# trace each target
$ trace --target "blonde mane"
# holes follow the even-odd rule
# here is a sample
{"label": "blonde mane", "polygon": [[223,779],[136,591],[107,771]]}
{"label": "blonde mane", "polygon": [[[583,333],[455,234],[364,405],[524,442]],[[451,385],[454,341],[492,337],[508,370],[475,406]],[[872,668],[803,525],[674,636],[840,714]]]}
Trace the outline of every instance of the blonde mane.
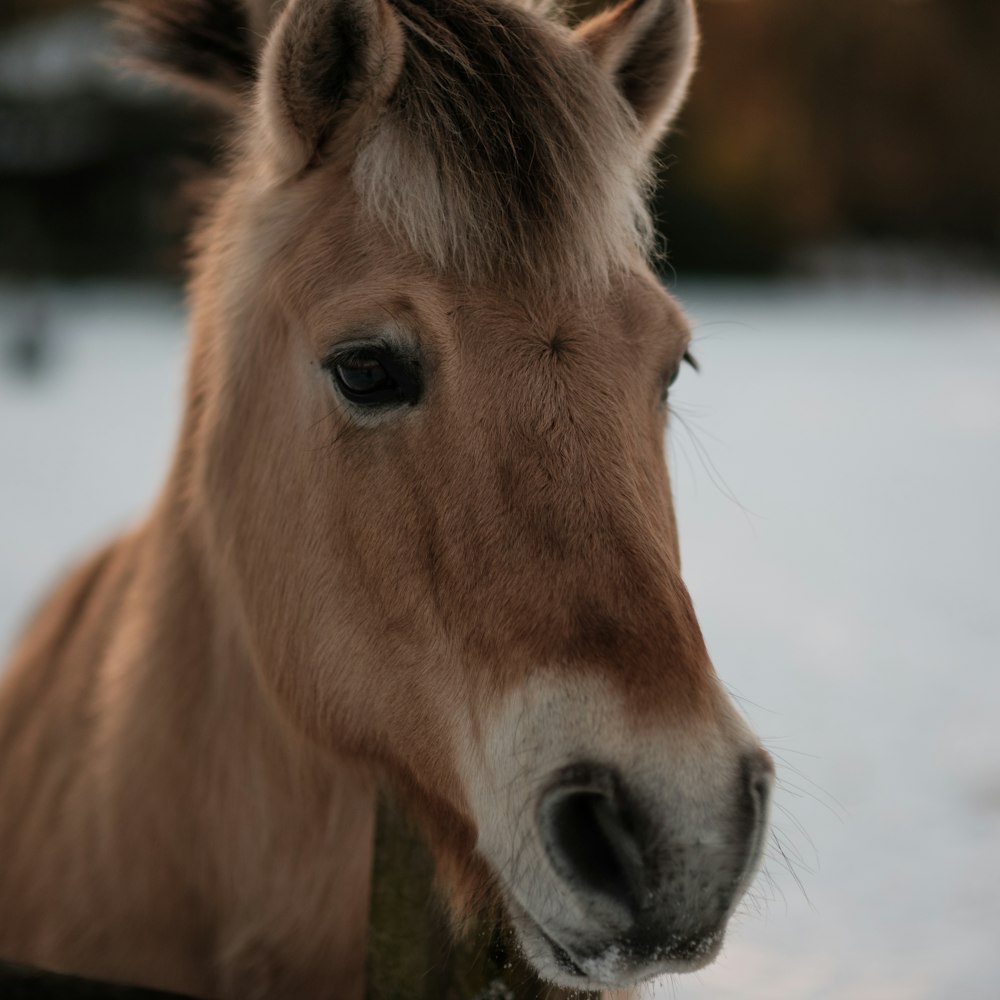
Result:
{"label": "blonde mane", "polygon": [[648,251],[652,228],[646,206],[648,171],[632,113],[583,48],[553,16],[499,0],[391,0],[406,37],[406,58],[396,89],[361,147],[352,177],[369,213],[442,270],[462,274],[472,281],[552,282],[579,287],[602,281]]}

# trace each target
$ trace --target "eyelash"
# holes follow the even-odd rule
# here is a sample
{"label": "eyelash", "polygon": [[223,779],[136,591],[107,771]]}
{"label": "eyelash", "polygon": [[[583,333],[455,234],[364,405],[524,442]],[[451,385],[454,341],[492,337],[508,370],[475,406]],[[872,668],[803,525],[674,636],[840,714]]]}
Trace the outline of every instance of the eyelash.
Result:
{"label": "eyelash", "polygon": [[[349,347],[330,356],[324,364],[340,394],[354,406],[374,410],[401,404],[414,405],[421,399],[422,383],[419,366],[414,358],[408,357],[390,345],[374,343]],[[364,384],[366,375],[372,377],[369,385]],[[356,381],[352,385],[352,373]]]}
{"label": "eyelash", "polygon": [[661,400],[662,404],[666,404],[670,387],[674,384],[679,376],[682,364],[686,363],[692,367],[696,372],[701,370],[698,363],[690,351],[685,351],[680,361],[677,366],[664,381]]}

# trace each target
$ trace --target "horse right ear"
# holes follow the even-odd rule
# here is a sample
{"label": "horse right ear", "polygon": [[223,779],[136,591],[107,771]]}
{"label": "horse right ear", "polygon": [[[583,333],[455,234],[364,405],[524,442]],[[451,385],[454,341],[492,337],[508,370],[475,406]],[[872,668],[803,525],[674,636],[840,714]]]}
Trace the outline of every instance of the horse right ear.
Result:
{"label": "horse right ear", "polygon": [[270,35],[262,58],[258,94],[261,116],[280,166],[294,174],[318,160],[338,129],[350,119],[363,119],[365,109],[373,113],[391,94],[402,72],[404,47],[402,27],[385,0],[290,0]]}

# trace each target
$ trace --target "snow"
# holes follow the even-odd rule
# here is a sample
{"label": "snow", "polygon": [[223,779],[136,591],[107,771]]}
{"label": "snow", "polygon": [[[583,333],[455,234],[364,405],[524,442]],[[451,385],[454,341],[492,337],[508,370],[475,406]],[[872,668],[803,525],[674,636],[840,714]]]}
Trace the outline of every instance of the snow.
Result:
{"label": "snow", "polygon": [[[779,760],[775,826],[796,876],[785,870],[775,846],[753,896],[734,918],[721,959],[697,974],[669,979],[647,995],[682,1000],[995,1000],[1000,994],[1000,347],[1000,289],[953,284],[930,293],[908,288],[682,285],[677,289],[693,320],[700,375],[685,371],[672,393],[675,417],[669,443],[688,581],[718,670]],[[0,364],[0,647],[5,646],[48,581],[95,542],[127,523],[156,494],[176,427],[182,386],[182,310],[176,297],[158,290],[41,290],[51,327],[51,367],[29,379]],[[0,354],[34,310],[28,293],[0,288]]]}
{"label": "snow", "polygon": [[[163,476],[178,419],[182,384],[183,314],[178,296],[156,290],[93,289],[73,292],[44,290],[17,293],[0,288],[0,661],[20,625],[51,582],[73,562],[126,525],[152,499]],[[15,338],[25,337],[25,329],[47,329],[42,349],[50,367],[31,377],[19,375],[3,362],[12,355]]]}
{"label": "snow", "polygon": [[775,885],[759,879],[753,904],[734,920],[723,956],[711,968],[662,988],[663,997],[712,1000],[990,998],[1000,994],[1000,290],[960,288],[932,293],[862,289],[694,289],[685,299],[695,320],[695,352],[704,374],[678,384],[676,410],[701,443],[676,426],[671,439],[686,573],[717,668],[779,760],[775,823],[803,889],[772,853],[767,867]]}

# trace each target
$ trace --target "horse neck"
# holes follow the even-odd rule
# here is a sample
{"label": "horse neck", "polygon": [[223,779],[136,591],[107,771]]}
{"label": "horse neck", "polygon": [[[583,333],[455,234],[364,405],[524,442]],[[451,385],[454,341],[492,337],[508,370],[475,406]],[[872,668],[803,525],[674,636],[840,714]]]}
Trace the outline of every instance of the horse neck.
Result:
{"label": "horse neck", "polygon": [[375,809],[374,785],[369,774],[355,763],[311,745],[289,726],[261,688],[239,625],[239,615],[223,585],[214,579],[204,540],[191,516],[187,463],[195,450],[187,435],[188,419],[167,486],[144,530],[142,564],[134,585],[139,627],[135,649],[128,660],[133,678],[133,699],[115,743],[117,759],[150,755],[150,742],[157,751],[158,787],[175,791],[161,802],[156,827],[181,824],[180,843],[188,835],[191,866],[208,865],[206,884],[198,888],[215,912],[207,916],[220,940],[220,953],[213,957],[223,995],[251,996],[266,986],[273,993],[310,995],[313,979],[327,985],[334,974],[347,995],[361,988]]}
{"label": "horse neck", "polygon": [[23,918],[18,926],[0,929],[0,950],[11,957],[79,973],[219,996],[307,995],[334,976],[343,986],[343,996],[361,993],[375,803],[371,779],[350,763],[308,745],[286,727],[260,687],[225,595],[213,584],[187,499],[190,413],[171,475],[157,505],[141,527],[116,542],[57,590],[23,638],[0,697],[0,799],[16,823],[0,823],[1,891]]}

